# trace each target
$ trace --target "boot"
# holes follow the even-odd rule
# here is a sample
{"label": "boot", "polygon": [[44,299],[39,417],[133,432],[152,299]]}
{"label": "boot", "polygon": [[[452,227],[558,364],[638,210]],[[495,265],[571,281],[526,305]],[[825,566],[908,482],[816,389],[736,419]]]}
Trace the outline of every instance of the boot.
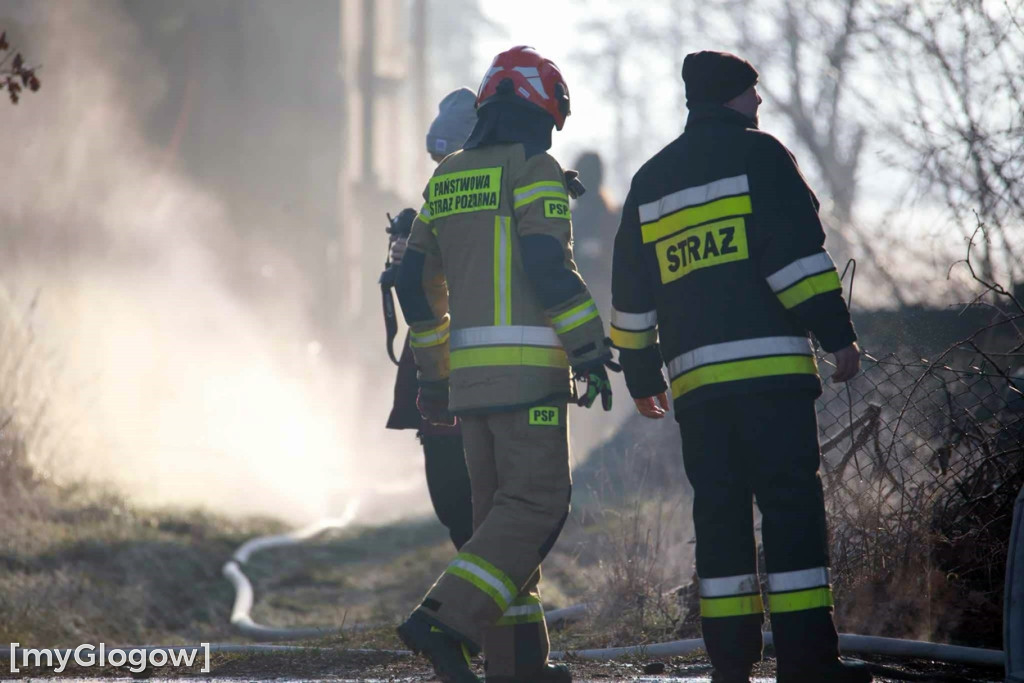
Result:
{"label": "boot", "polygon": [[415,654],[419,654],[429,659],[438,678],[445,683],[481,683],[480,678],[475,675],[469,665],[470,658],[466,646],[460,641],[438,628],[433,626],[418,612],[413,612],[407,620],[397,628],[397,633],[404,644]]}
{"label": "boot", "polygon": [[711,683],[750,683],[750,676],[749,672],[745,673],[737,672],[727,672],[717,669],[712,672]]}
{"label": "boot", "polygon": [[778,683],[872,683],[873,677],[867,663],[859,660],[848,660],[836,659],[820,670],[796,672],[778,677]]}
{"label": "boot", "polygon": [[525,677],[487,676],[485,679],[486,683],[572,683],[572,678],[570,670],[566,665],[558,664],[559,665],[546,664],[540,671],[533,675]]}

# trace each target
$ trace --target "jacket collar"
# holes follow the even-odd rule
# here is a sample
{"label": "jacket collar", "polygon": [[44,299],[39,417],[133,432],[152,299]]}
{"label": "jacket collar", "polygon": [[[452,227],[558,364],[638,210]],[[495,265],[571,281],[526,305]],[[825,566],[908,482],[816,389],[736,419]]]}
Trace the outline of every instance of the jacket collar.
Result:
{"label": "jacket collar", "polygon": [[478,120],[463,149],[471,149],[501,144],[520,143],[524,145],[526,159],[550,149],[554,119],[544,111],[529,104],[520,104],[517,97],[508,100],[491,102],[478,110]]}
{"label": "jacket collar", "polygon": [[757,128],[757,124],[751,119],[737,111],[723,105],[701,103],[689,105],[690,111],[685,128],[689,130],[691,126],[709,123],[722,123],[741,126],[747,128]]}

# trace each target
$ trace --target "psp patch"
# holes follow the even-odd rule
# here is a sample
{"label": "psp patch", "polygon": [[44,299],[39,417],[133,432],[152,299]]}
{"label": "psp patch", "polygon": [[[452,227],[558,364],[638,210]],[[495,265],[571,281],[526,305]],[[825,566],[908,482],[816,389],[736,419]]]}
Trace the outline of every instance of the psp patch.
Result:
{"label": "psp patch", "polygon": [[567,201],[555,199],[550,199],[544,201],[544,214],[546,218],[559,218],[569,220],[571,217],[570,207]]}
{"label": "psp patch", "polygon": [[538,406],[529,409],[529,425],[546,426],[559,426],[559,411],[558,407],[548,406]]}

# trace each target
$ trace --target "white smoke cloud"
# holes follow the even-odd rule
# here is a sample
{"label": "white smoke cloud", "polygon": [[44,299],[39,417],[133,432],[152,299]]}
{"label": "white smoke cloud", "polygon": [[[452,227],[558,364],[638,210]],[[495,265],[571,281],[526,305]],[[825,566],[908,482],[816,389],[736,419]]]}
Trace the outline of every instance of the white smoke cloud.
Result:
{"label": "white smoke cloud", "polygon": [[[309,285],[266,246],[239,239],[220,200],[179,172],[170,156],[142,136],[141,116],[165,94],[163,74],[115,3],[9,1],[0,4],[0,13],[27,27],[28,42],[16,46],[34,63],[41,63],[42,90],[27,95],[17,107],[0,104],[6,141],[0,146],[0,166],[6,170],[0,188],[0,281],[21,302],[38,293],[39,306],[32,318],[38,339],[60,361],[60,392],[48,398],[55,429],[66,432],[65,448],[52,466],[73,476],[90,476],[117,484],[138,501],[156,504],[202,505],[225,511],[270,513],[301,521],[343,512],[351,499],[361,498],[364,516],[399,516],[428,507],[412,434],[384,434],[389,384],[380,382],[376,394],[364,395],[359,369],[334,364],[302,314]],[[375,492],[381,480],[392,489],[386,497]],[[271,280],[253,277],[262,270]]]}

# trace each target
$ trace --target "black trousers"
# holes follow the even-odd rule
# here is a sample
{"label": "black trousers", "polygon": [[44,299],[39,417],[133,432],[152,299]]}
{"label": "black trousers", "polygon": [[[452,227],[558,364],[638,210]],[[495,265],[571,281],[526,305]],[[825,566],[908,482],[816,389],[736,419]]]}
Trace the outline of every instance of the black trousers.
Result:
{"label": "black trousers", "polygon": [[420,437],[424,452],[427,485],[433,507],[438,518],[447,529],[455,548],[460,549],[473,535],[473,514],[470,483],[461,435],[447,435],[424,435]]}
{"label": "black trousers", "polygon": [[[763,393],[715,399],[690,408],[677,417],[681,430],[685,470],[694,490],[693,515],[695,527],[697,572],[702,581],[702,597],[705,579],[757,574],[757,551],[755,542],[752,503],[755,497],[762,516],[762,536],[769,579],[780,573],[814,574],[813,568],[828,568],[828,542],[822,488],[818,471],[820,460],[814,396],[808,393]],[[839,652],[831,605],[783,612],[779,601],[779,613],[771,615],[780,681],[807,679],[835,662]],[[761,658],[763,617],[759,586],[755,580],[744,615],[707,617],[702,600],[702,628],[708,653],[714,666],[722,671],[744,673]],[[831,604],[831,589],[819,588],[821,594],[826,591]]]}

